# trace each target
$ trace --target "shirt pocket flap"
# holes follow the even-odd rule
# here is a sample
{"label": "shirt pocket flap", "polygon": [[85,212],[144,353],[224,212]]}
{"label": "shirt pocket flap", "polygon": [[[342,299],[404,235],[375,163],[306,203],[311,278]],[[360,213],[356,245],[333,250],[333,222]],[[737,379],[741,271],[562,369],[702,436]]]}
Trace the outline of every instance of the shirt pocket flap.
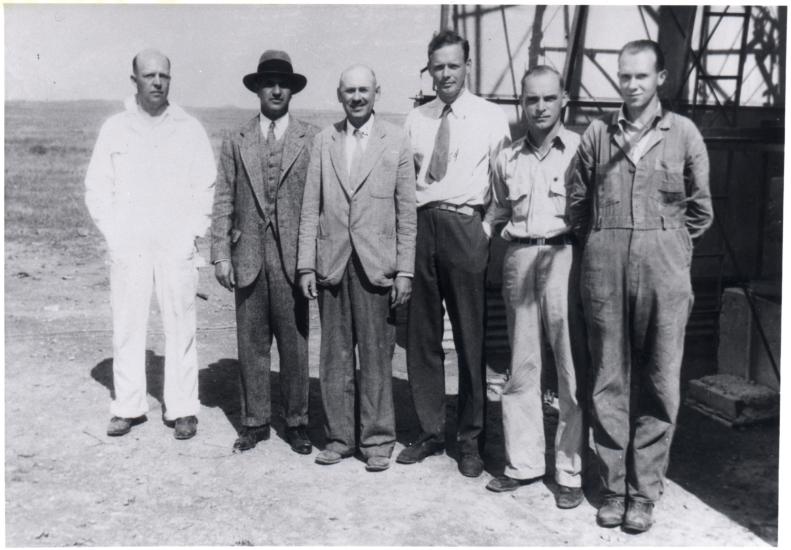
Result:
{"label": "shirt pocket flap", "polygon": [[562,176],[555,176],[550,179],[549,184],[550,195],[555,195],[566,196],[565,178]]}
{"label": "shirt pocket flap", "polygon": [[[663,192],[677,194],[684,192],[684,163],[669,161],[660,158],[655,161],[654,168],[657,176],[656,180],[658,189]],[[680,198],[676,196],[675,199],[677,200]]]}

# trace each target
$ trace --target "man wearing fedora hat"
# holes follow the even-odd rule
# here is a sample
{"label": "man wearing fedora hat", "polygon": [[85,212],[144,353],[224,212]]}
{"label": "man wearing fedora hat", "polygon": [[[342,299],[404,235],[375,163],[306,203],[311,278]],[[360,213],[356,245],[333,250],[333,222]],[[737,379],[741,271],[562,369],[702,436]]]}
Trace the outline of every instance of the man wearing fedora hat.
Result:
{"label": "man wearing fedora hat", "polygon": [[217,279],[222,286],[235,292],[238,348],[241,384],[241,429],[233,450],[244,451],[269,438],[271,413],[270,384],[270,350],[273,336],[278,340],[281,399],[286,426],[285,439],[294,451],[301,454],[310,454],[312,447],[306,431],[308,420],[308,304],[295,287],[298,226],[311,142],[318,129],[295,119],[288,112],[291,97],[305,87],[307,80],[303,75],[294,72],[289,55],[283,51],[267,50],[260,58],[256,72],[244,76],[243,84],[260,98],[260,113],[223,141],[213,208],[211,257]]}

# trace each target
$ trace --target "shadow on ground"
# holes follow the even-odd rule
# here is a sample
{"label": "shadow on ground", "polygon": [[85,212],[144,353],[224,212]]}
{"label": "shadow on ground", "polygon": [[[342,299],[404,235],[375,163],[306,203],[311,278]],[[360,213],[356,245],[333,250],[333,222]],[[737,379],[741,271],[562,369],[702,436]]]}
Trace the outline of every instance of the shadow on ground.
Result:
{"label": "shadow on ground", "polygon": [[[777,521],[779,430],[777,424],[759,425],[744,429],[732,429],[682,405],[672,448],[668,478],[716,510],[750,530],[770,544],[777,544]],[[236,360],[224,358],[199,371],[199,396],[202,406],[221,409],[230,424],[238,431],[240,427],[238,364]],[[487,402],[484,456],[487,473],[493,476],[502,475],[505,464],[500,402]],[[420,431],[407,381],[394,376],[393,384],[398,442],[406,446],[415,439]],[[324,416],[318,378],[311,378],[309,392],[310,421],[308,432],[313,443],[320,449],[326,444],[323,428]],[[148,350],[146,354],[146,371],[149,394],[162,403],[164,358]],[[600,489],[595,453],[589,448],[586,453],[584,490],[586,498],[592,505],[598,506]],[[544,483],[553,493],[558,489],[552,480],[554,435],[557,425],[557,415],[547,413],[545,420],[547,470],[549,474]],[[447,455],[458,459],[455,441],[457,400],[455,395],[448,395],[446,429]],[[283,439],[285,426],[280,410],[279,372],[271,372],[273,428]],[[108,389],[111,398],[113,393],[112,358],[103,360],[91,370],[92,377]]]}

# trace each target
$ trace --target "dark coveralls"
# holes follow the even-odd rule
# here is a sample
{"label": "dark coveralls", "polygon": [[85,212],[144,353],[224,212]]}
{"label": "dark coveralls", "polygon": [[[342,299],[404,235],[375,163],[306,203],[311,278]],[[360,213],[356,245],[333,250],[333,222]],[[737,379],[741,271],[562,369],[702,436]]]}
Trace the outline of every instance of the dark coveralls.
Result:
{"label": "dark coveralls", "polygon": [[604,496],[617,496],[654,503],[661,495],[680,398],[680,373],[686,324],[693,304],[690,276],[693,242],[712,224],[708,155],[701,134],[690,120],[666,110],[654,120],[643,155],[636,164],[626,155],[627,145],[618,123],[618,113],[593,122],[582,137],[573,177],[567,187],[568,216],[574,230],[585,244],[581,268],[581,291],[586,319],[594,380],[592,392],[594,439],[600,462]]}

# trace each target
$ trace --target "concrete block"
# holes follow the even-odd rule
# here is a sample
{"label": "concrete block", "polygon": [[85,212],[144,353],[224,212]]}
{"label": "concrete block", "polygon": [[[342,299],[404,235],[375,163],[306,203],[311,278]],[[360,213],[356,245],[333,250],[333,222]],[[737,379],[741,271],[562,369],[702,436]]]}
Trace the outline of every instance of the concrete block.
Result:
{"label": "concrete block", "polygon": [[743,378],[726,374],[717,374],[690,381],[687,396],[687,403],[692,406],[700,405],[699,409],[713,414],[733,425],[743,425],[776,418],[779,414],[779,393],[771,388],[751,382]]}
{"label": "concrete block", "polygon": [[[778,391],[780,390],[780,384],[771,362],[770,357],[761,339],[758,329],[757,323],[753,323],[752,328],[750,352],[750,379]],[[772,355],[777,363],[779,370],[780,358],[781,318],[781,305],[770,300],[765,299],[759,296],[754,297],[758,317],[769,345]]]}
{"label": "concrete block", "polygon": [[754,318],[744,290],[740,288],[726,288],[723,293],[720,317],[720,334],[718,352],[718,373],[735,375],[750,380],[758,382],[779,392],[779,381],[763,342],[758,327],[760,323],[768,342],[772,355],[779,364],[780,358],[781,316],[781,305],[775,301],[764,298],[755,293],[751,293],[755,306],[758,321]]}
{"label": "concrete block", "polygon": [[752,326],[752,317],[743,288],[726,288],[723,293],[721,307],[719,323],[718,374],[729,374],[746,378],[750,377],[750,349]]}

